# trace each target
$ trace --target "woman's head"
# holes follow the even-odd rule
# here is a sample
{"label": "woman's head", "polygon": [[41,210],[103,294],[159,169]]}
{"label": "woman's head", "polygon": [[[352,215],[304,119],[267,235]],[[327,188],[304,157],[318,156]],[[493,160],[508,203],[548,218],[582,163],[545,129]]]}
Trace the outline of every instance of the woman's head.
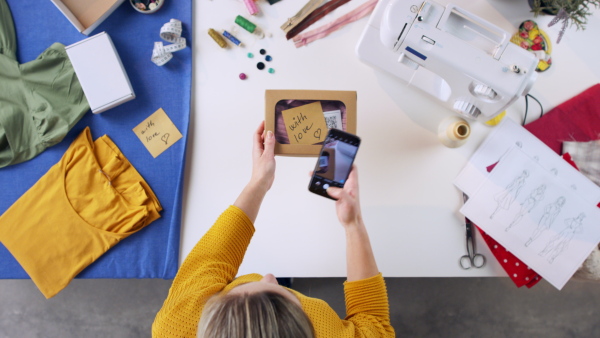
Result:
{"label": "woman's head", "polygon": [[214,297],[205,305],[198,328],[198,337],[222,338],[251,337],[255,338],[280,337],[314,337],[313,327],[308,317],[301,308],[298,298],[286,289],[278,285],[273,275],[266,275],[261,281],[243,284],[234,288],[226,295]]}

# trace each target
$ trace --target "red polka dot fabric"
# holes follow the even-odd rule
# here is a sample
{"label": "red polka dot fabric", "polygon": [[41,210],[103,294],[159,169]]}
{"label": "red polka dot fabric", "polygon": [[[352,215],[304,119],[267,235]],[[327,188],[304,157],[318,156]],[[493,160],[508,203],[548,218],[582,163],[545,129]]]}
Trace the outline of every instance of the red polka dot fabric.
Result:
{"label": "red polka dot fabric", "polygon": [[498,243],[490,236],[477,227],[481,234],[484,240],[491,250],[491,251],[517,287],[526,286],[530,288],[537,284],[542,278],[542,277]]}

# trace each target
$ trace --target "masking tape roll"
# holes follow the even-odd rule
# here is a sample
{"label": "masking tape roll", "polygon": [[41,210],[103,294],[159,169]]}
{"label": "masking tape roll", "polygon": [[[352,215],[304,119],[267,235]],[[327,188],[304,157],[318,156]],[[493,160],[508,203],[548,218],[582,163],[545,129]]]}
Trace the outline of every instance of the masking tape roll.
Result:
{"label": "masking tape roll", "polygon": [[171,43],[170,45],[164,46],[162,42],[156,42],[155,41],[151,59],[156,65],[161,66],[165,64],[171,60],[173,56],[172,53],[183,49],[186,47],[186,38],[181,37],[182,29],[182,22],[176,19],[171,19],[170,21],[162,26],[160,30],[160,37],[164,40]]}
{"label": "masking tape roll", "polygon": [[469,123],[463,119],[454,115],[443,120],[438,127],[438,137],[442,144],[444,144],[446,147],[453,148],[459,147],[466,143],[471,131]]}

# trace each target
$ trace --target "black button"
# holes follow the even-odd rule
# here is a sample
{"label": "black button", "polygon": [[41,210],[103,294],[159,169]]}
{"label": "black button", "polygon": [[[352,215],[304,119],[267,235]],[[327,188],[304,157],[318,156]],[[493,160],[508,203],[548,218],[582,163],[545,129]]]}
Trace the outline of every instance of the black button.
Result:
{"label": "black button", "polygon": [[261,70],[265,68],[265,64],[261,62],[257,63],[257,67],[260,71]]}

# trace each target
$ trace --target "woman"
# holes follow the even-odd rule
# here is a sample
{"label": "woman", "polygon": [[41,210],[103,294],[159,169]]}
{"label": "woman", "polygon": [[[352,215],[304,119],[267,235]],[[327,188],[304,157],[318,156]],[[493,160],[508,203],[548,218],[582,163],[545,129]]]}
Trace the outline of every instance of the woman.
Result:
{"label": "woman", "polygon": [[235,278],[245,252],[255,230],[253,225],[264,197],[274,181],[275,166],[274,151],[275,139],[271,130],[265,133],[263,121],[253,136],[253,167],[250,181],[233,204],[223,213],[212,227],[202,238],[187,257],[177,274],[167,297],[153,324],[152,331],[154,337],[340,337],[394,337],[394,331],[390,324],[387,292],[383,278],[377,267],[361,214],[358,196],[357,169],[353,168],[344,188],[329,188],[327,192],[336,199],[337,215],[346,232],[347,250],[347,280],[344,285],[348,316],[343,320],[322,300],[307,297],[293,290],[279,286],[273,275],[250,274]]}

